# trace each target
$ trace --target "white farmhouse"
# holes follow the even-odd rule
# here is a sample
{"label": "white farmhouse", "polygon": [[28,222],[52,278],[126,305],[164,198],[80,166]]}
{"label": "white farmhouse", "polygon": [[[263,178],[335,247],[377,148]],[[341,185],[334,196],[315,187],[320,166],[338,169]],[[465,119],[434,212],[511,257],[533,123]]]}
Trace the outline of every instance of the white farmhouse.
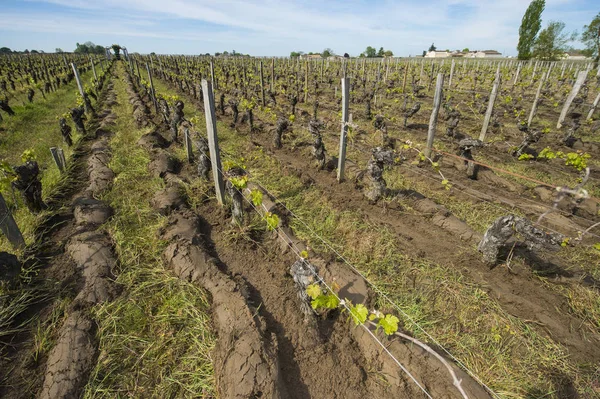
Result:
{"label": "white farmhouse", "polygon": [[591,59],[578,51],[569,51],[564,54],[564,59],[569,60],[586,60]]}
{"label": "white farmhouse", "polygon": [[486,50],[482,51],[476,50],[478,51],[471,51],[465,55],[465,57],[470,58],[501,58],[502,54],[499,52],[495,50]]}
{"label": "white farmhouse", "polygon": [[437,51],[430,51],[426,53],[425,58],[445,58],[450,56],[450,53],[446,51],[439,51],[435,50]]}

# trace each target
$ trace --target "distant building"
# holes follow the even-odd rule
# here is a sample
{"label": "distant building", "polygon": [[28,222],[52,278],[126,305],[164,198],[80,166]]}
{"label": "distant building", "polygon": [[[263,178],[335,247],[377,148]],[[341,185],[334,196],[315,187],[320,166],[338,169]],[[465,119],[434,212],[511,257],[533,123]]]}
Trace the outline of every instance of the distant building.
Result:
{"label": "distant building", "polygon": [[474,51],[470,51],[464,55],[466,56],[464,57],[471,58],[501,58],[502,56],[503,55],[499,52],[495,50],[487,50],[481,51],[478,50]]}
{"label": "distant building", "polygon": [[320,54],[303,54],[299,56],[301,57],[299,58],[304,59],[320,59],[322,58]]}
{"label": "distant building", "polygon": [[437,51],[429,51],[425,54],[425,58],[445,58],[450,56],[450,53],[446,51],[439,51],[435,50]]}
{"label": "distant building", "polygon": [[578,51],[569,51],[564,54],[564,59],[571,60],[586,60],[591,59],[582,53]]}

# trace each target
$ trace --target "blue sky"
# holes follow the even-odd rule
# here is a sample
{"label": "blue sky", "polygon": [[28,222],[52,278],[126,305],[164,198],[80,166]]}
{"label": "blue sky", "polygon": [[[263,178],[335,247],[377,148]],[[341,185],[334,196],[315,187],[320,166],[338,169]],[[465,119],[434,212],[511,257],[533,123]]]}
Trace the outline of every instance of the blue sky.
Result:
{"label": "blue sky", "polygon": [[[130,52],[186,54],[210,53],[234,50],[259,56],[285,56],[292,50],[318,52],[327,47],[332,48],[336,53],[357,55],[370,45],[392,50],[395,55],[404,56],[419,54],[433,42],[441,49],[495,49],[507,55],[515,55],[520,21],[530,0],[282,0],[263,0],[2,0],[0,11],[0,45],[19,50],[36,49],[51,52],[58,47],[71,52],[77,43],[89,41],[103,45],[118,43],[127,47]],[[553,19],[565,22],[569,31],[582,29],[600,10],[600,2],[596,0],[546,0],[543,24]]]}

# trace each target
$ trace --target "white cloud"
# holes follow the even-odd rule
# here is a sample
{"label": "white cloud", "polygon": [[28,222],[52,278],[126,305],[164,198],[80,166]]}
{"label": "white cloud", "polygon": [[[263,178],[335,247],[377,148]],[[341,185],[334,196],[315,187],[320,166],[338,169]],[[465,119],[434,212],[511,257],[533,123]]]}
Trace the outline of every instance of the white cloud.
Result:
{"label": "white cloud", "polygon": [[[183,52],[185,41],[206,42],[206,52],[222,51],[224,46],[259,55],[283,55],[293,50],[317,51],[325,47],[331,47],[340,52],[358,53],[368,45],[382,46],[402,55],[419,53],[433,41],[439,48],[492,48],[514,52],[518,38],[518,27],[529,0],[436,0],[427,2],[414,0],[395,1],[391,0],[368,1],[364,0],[334,1],[304,0],[222,0],[97,0],[93,2],[85,0],[36,0],[64,8],[64,12],[50,14],[0,13],[3,23],[1,30],[28,32],[47,32],[71,30],[79,34],[86,33],[120,35],[131,38],[164,39],[179,42],[176,52]],[[569,25],[582,25],[591,14],[585,7],[585,0],[548,0],[545,15],[562,19]]]}

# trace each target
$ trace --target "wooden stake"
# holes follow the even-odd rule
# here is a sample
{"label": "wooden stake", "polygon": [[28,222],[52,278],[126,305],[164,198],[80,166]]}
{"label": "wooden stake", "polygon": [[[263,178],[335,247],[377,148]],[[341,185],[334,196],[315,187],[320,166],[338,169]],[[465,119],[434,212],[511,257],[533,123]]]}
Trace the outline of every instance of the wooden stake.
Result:
{"label": "wooden stake", "polygon": [[304,94],[304,103],[307,103],[308,99],[308,82],[309,66],[309,62],[308,59],[305,65],[305,75]]}
{"label": "wooden stake", "polygon": [[345,165],[346,147],[348,127],[349,105],[349,78],[341,78],[342,92],[342,124],[340,138],[340,144],[338,164],[338,169],[337,178],[338,182],[342,182],[344,179]]}
{"label": "wooden stake", "polygon": [[405,66],[405,71],[403,80],[402,91],[403,95],[405,93],[405,89],[407,77],[407,75],[409,67],[410,64],[408,62]]}
{"label": "wooden stake", "polygon": [[517,69],[513,83],[513,87],[515,86],[518,80],[522,66],[522,63],[519,62],[517,68]]}
{"label": "wooden stake", "polygon": [[455,62],[456,61],[452,60],[450,74],[449,79],[449,83],[448,87],[450,88],[452,86],[452,82],[455,66]]}
{"label": "wooden stake", "polygon": [[225,190],[222,173],[222,169],[219,150],[217,132],[215,109],[214,95],[211,83],[203,78],[201,83],[202,87],[205,109],[205,114],[210,154],[213,174],[213,178],[215,183],[215,190],[217,199],[220,205],[224,205],[224,190]]}
{"label": "wooden stake", "polygon": [[595,99],[594,101],[587,117],[587,119],[592,119],[592,117],[600,101],[600,92]]}
{"label": "wooden stake", "polygon": [[71,63],[71,66],[74,72],[79,92],[82,97],[84,97],[85,92],[79,75],[78,70],[75,63]]}
{"label": "wooden stake", "polygon": [[529,127],[535,114],[537,107],[542,88],[547,78],[547,75],[543,75],[543,77],[540,81],[536,94],[531,110],[528,120],[527,125]]}
{"label": "wooden stake", "polygon": [[428,132],[427,142],[427,146],[425,152],[425,156],[429,158],[431,155],[437,123],[438,115],[443,95],[442,91],[443,89],[443,85],[444,77],[443,73],[438,73],[437,77],[434,97],[433,108],[430,118]]}
{"label": "wooden stake", "polygon": [[499,68],[498,68],[490,97],[489,103],[480,135],[479,140],[483,142],[485,138],[487,131],[488,126],[491,118],[496,97],[498,92],[498,88],[500,83],[500,79]]}
{"label": "wooden stake", "polygon": [[261,59],[260,64],[260,78],[261,90],[262,106],[264,107],[266,106],[265,97],[264,81],[263,72],[263,63]]}
{"label": "wooden stake", "polygon": [[578,75],[577,79],[573,87],[571,92],[567,98],[564,105],[559,118],[557,125],[557,129],[560,129],[569,109],[572,102],[577,95],[587,76],[587,71],[581,71]]}
{"label": "wooden stake", "polygon": [[[211,57],[210,63],[211,81],[211,86],[215,88],[216,89],[218,89],[217,84],[216,86],[215,81],[214,66],[213,61]],[[245,72],[245,67],[244,69],[244,74]],[[245,79],[245,76],[244,77]]]}
{"label": "wooden stake", "polygon": [[271,92],[274,92],[275,83],[275,79],[274,66],[275,60],[273,57],[271,64],[271,86],[270,88]]}
{"label": "wooden stake", "polygon": [[61,173],[64,173],[65,166],[63,164],[62,160],[59,155],[56,147],[50,147],[50,151],[53,159],[58,168]]}
{"label": "wooden stake", "polygon": [[59,148],[57,148],[57,153],[63,166],[63,168],[66,172],[67,166],[67,164],[63,149]]}
{"label": "wooden stake", "polygon": [[94,61],[92,57],[90,55],[89,59],[91,63],[93,73],[95,82],[99,81],[98,80],[95,67]]}
{"label": "wooden stake", "polygon": [[[71,63],[72,68],[74,72],[76,80],[80,94],[82,97],[82,99],[85,99],[85,92],[79,75],[78,70],[75,64],[76,63]],[[88,109],[87,101],[84,101],[84,104],[85,112],[88,113],[92,110]]]}
{"label": "wooden stake", "polygon": [[0,194],[0,229],[5,236],[13,246],[15,248],[21,249],[25,247],[25,242],[21,233],[1,193]]}
{"label": "wooden stake", "polygon": [[192,141],[190,136],[189,129],[187,128],[185,129],[184,130],[184,139],[185,145],[188,161],[190,163],[192,163],[194,158],[193,151]]}
{"label": "wooden stake", "polygon": [[159,112],[158,101],[157,101],[155,89],[153,83],[152,74],[149,66],[146,62],[146,67],[149,78],[151,89],[151,94],[153,102],[155,106],[155,110],[157,113]]}

